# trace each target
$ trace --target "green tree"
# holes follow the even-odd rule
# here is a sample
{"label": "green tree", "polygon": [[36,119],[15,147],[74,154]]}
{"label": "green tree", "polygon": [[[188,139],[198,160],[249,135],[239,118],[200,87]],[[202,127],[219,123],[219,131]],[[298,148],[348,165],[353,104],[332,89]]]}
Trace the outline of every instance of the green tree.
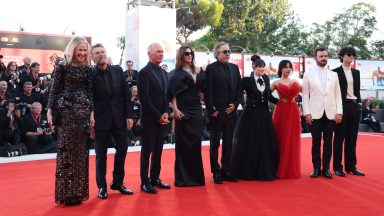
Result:
{"label": "green tree", "polygon": [[378,41],[373,41],[371,44],[372,49],[372,53],[373,57],[380,58],[384,58],[384,40],[376,40]]}
{"label": "green tree", "polygon": [[117,45],[116,43],[117,47],[121,50],[121,53],[119,63],[120,67],[122,64],[124,54],[125,46],[125,36],[121,36],[117,38]]}
{"label": "green tree", "polygon": [[372,54],[368,46],[368,41],[374,32],[377,21],[374,14],[376,10],[374,5],[362,2],[352,5],[351,7],[336,15],[330,21],[326,21],[324,25],[314,24],[310,31],[309,46],[312,47],[323,46],[327,47],[330,55],[335,56],[340,48],[347,46],[354,46],[357,50],[358,57],[365,58],[370,58]]}
{"label": "green tree", "polygon": [[[225,41],[233,45],[244,47],[246,50],[250,51],[259,52],[264,47],[269,46],[264,42],[268,40],[261,35],[264,35],[272,36],[272,33],[284,22],[284,18],[289,10],[288,0],[245,0],[241,1],[235,0],[222,0],[225,7],[222,16],[221,25],[212,28],[212,35],[219,41]],[[260,33],[264,31],[264,34]]]}
{"label": "green tree", "polygon": [[187,0],[183,5],[176,1],[176,7],[177,8],[176,15],[177,36],[176,38],[178,43],[183,45],[189,43],[188,38],[192,33],[197,31],[203,29],[208,26],[215,26],[219,25],[222,13],[224,8],[223,4],[216,0],[199,0],[197,4],[192,4],[191,0]]}

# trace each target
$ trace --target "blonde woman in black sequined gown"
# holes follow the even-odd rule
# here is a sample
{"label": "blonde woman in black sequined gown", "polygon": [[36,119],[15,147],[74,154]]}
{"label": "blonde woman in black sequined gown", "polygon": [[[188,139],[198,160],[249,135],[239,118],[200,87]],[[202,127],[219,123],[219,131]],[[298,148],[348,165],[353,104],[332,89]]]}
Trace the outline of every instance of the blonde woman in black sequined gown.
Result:
{"label": "blonde woman in black sequined gown", "polygon": [[59,204],[70,205],[76,205],[89,198],[89,154],[88,143],[90,138],[89,129],[94,123],[93,115],[92,72],[89,57],[90,46],[83,37],[74,37],[69,43],[66,49],[65,54],[66,58],[64,63],[57,65],[53,73],[54,78],[48,104],[48,122],[55,125],[56,121],[52,122],[52,111],[55,110],[61,115],[59,126],[59,149],[57,155],[56,175],[55,196],[55,202]]}

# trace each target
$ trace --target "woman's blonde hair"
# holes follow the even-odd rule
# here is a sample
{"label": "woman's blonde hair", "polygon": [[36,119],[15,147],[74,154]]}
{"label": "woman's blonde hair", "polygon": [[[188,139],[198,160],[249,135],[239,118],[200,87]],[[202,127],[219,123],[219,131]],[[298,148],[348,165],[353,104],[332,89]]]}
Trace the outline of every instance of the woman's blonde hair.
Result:
{"label": "woman's blonde hair", "polygon": [[83,44],[85,44],[87,47],[87,55],[84,62],[82,64],[86,65],[90,65],[91,61],[90,60],[90,46],[89,44],[84,37],[80,37],[76,36],[71,39],[66,48],[64,53],[65,63],[68,65],[72,64],[74,59],[75,49],[78,45]]}

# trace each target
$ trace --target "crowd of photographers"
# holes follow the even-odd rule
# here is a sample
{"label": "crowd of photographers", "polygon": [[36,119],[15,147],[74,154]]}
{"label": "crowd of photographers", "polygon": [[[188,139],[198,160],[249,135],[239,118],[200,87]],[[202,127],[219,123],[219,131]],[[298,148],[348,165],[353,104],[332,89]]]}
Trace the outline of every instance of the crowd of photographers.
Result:
{"label": "crowd of photographers", "polygon": [[[47,124],[47,104],[52,80],[50,75],[45,75],[40,72],[40,64],[37,62],[32,62],[29,57],[24,57],[23,61],[24,65],[18,66],[14,60],[5,65],[0,59],[0,153],[6,149],[18,149],[18,151],[8,152],[8,155],[0,155],[1,156],[15,156],[27,153],[31,154],[54,153],[57,151],[57,130],[53,127]],[[133,104],[134,120],[134,125],[127,138],[130,142],[131,147],[140,145],[141,135],[141,127],[140,118],[141,104],[138,97],[138,90],[137,85],[138,71],[133,69],[133,61],[127,61],[127,70],[124,72],[131,95],[131,100]],[[165,143],[174,143],[174,124],[169,124],[164,140]],[[203,140],[209,139],[208,129],[205,127]],[[207,125],[207,118],[202,120]],[[23,148],[27,149],[22,152]],[[172,112],[170,116],[172,120]]]}
{"label": "crowd of photographers", "polygon": [[[45,153],[49,153],[56,152],[57,145],[54,141],[57,135],[54,129],[47,124],[46,113],[47,109],[46,107],[48,100],[51,77],[50,75],[44,75],[40,73],[40,64],[36,62],[32,62],[28,56],[23,59],[24,65],[18,66],[16,62],[10,61],[6,66],[1,60],[0,65],[0,147],[4,148],[8,148],[12,146],[22,146],[18,148],[21,149],[25,146],[30,154]],[[15,156],[23,152],[14,151],[11,156]]]}

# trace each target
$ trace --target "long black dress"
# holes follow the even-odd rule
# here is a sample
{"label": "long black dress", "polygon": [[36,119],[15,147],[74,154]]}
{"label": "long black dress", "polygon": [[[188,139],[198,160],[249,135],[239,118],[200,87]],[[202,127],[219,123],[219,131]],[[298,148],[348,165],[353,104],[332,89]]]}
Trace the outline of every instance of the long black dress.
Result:
{"label": "long black dress", "polygon": [[270,100],[270,90],[269,79],[263,75],[265,87],[265,89],[262,93],[257,87],[254,77],[245,77],[242,81],[242,86],[246,93],[246,105],[239,120],[235,135],[234,143],[232,153],[232,160],[230,171],[231,175],[238,178],[248,180],[272,180],[276,178],[276,174],[279,158],[278,144],[272,121],[272,115],[268,106],[268,100]]}
{"label": "long black dress", "polygon": [[176,157],[174,170],[175,172],[175,186],[197,186],[205,184],[204,173],[202,161],[201,148],[202,126],[202,110],[200,100],[198,93],[200,89],[201,83],[204,78],[204,74],[200,72],[197,76],[195,85],[192,76],[182,69],[175,70],[174,75],[170,81],[169,93],[171,98],[176,96],[178,109],[184,114],[183,120],[176,120],[175,127],[176,146],[175,147]]}
{"label": "long black dress", "polygon": [[55,202],[59,204],[65,204],[69,205],[80,202],[89,198],[89,152],[88,145],[90,140],[89,127],[90,114],[93,109],[93,101],[92,84],[93,72],[89,66],[80,66],[76,67],[67,65],[59,65],[54,72],[54,80],[48,103],[48,107],[52,108],[56,108],[61,115],[61,124],[59,127],[59,147],[57,155],[56,168]]}

